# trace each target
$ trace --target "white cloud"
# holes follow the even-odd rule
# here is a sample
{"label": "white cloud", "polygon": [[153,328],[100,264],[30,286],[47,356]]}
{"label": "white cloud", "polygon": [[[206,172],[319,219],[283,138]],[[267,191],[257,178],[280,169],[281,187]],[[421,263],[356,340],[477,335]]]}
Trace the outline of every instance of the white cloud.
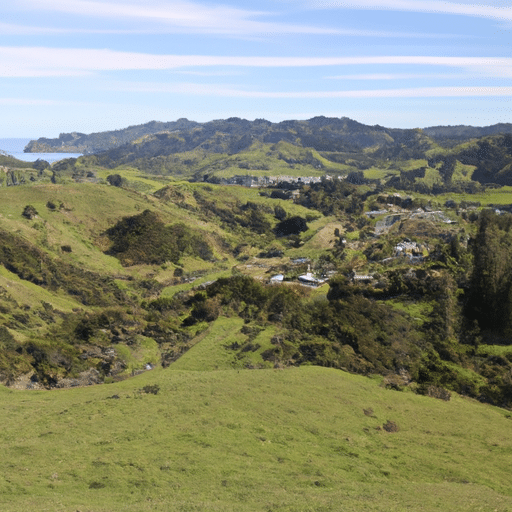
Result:
{"label": "white cloud", "polygon": [[0,47],[0,76],[8,77],[70,76],[105,71],[142,70],[168,70],[186,68],[219,67],[264,67],[268,68],[338,66],[357,65],[415,65],[463,68],[482,75],[494,77],[512,77],[512,58],[496,57],[448,57],[426,56],[377,56],[355,57],[264,57],[185,55],[164,55],[117,51],[105,49],[67,49],[36,47]]}
{"label": "white cloud", "polygon": [[62,102],[53,100],[33,99],[21,98],[0,98],[0,105],[7,106],[62,106],[63,104]]}
{"label": "white cloud", "polygon": [[374,98],[414,98],[449,97],[512,97],[512,87],[433,87],[366,90],[330,91],[265,91],[243,90],[235,87],[206,84],[185,83],[173,84],[137,83],[139,84],[127,84],[123,86],[117,85],[115,90],[123,90],[133,92],[148,93],[182,94],[191,95],[242,98],[287,99],[299,99]]}
{"label": "white cloud", "polygon": [[[369,90],[333,91],[282,92],[257,93],[257,97],[272,98],[320,98],[324,99],[335,98],[418,98],[441,97],[512,97],[512,87],[430,87],[427,88],[391,89]],[[244,92],[240,95],[245,96],[249,94]]]}
{"label": "white cloud", "polygon": [[305,4],[312,8],[325,9],[323,8],[336,9],[340,8],[347,9],[392,10],[414,12],[423,12],[441,14],[449,14],[489,18],[500,20],[512,20],[512,8],[508,5],[498,6],[494,1],[494,5],[489,3],[472,3],[450,2],[439,0],[338,0],[334,1],[330,0],[309,0]]}
{"label": "white cloud", "polygon": [[460,74],[425,74],[403,73],[369,73],[367,74],[359,74],[347,75],[329,76],[323,78],[333,80],[394,80],[419,79],[453,79],[468,78],[468,75]]}
{"label": "white cloud", "polygon": [[[469,37],[453,34],[432,34],[426,33],[377,31],[349,29],[330,29],[287,25],[284,31],[282,25],[266,23],[259,23],[259,30],[254,24],[249,30],[236,26],[231,30],[221,30],[219,25],[209,32],[242,36],[248,38],[249,34],[256,38],[264,34],[268,35],[286,33],[293,33],[346,36],[350,37],[416,39],[420,38],[441,39],[459,39]],[[92,28],[60,28],[48,26],[44,27],[4,23],[0,22],[0,35],[65,35],[88,34],[123,35],[167,34],[171,32],[196,32],[200,30],[196,27],[180,28],[158,25],[121,29],[115,28],[98,29]],[[201,32],[208,32],[205,28]]]}
{"label": "white cloud", "polygon": [[5,36],[9,35],[63,35],[86,34],[133,34],[154,33],[154,30],[126,29],[127,30],[115,29],[102,29],[72,28],[40,27],[28,25],[10,24],[0,22],[0,33]]}
{"label": "white cloud", "polygon": [[338,34],[340,30],[308,25],[282,23],[269,21],[260,21],[261,18],[276,15],[268,12],[235,8],[227,6],[186,1],[163,0],[159,2],[111,1],[104,2],[95,0],[18,0],[20,6],[36,10],[64,13],[77,16],[84,24],[88,18],[102,18],[112,20],[118,23],[122,21],[135,22],[139,31],[144,32],[148,30],[143,24],[148,23],[152,26],[151,30],[156,32],[165,31],[240,35],[269,34],[287,34],[291,33],[306,34]]}
{"label": "white cloud", "polygon": [[[76,16],[80,21],[80,25],[87,24],[87,18],[100,18],[109,19],[118,24],[124,22],[135,22],[136,24],[131,31],[115,30],[95,30],[79,29],[78,32],[105,33],[163,33],[168,32],[187,33],[203,33],[244,36],[255,35],[305,34],[330,35],[340,35],[360,37],[405,38],[444,38],[461,37],[449,34],[414,33],[364,30],[360,29],[320,27],[311,25],[269,21],[273,17],[283,17],[284,13],[241,9],[218,4],[199,3],[183,0],[165,0],[141,3],[128,0],[109,1],[103,2],[96,0],[18,0],[19,5],[35,10],[57,12]],[[59,29],[36,29],[32,27],[25,27],[28,33],[38,30],[42,33],[58,33]],[[7,26],[8,33],[14,30],[23,33],[23,27]]]}

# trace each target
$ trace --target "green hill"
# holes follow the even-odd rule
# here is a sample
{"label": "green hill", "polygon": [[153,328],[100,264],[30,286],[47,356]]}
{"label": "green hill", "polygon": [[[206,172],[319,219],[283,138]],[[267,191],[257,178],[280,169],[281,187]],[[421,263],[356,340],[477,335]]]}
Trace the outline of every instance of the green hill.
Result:
{"label": "green hill", "polygon": [[333,510],[360,511],[410,510],[505,511],[512,507],[510,417],[506,412],[459,397],[446,402],[380,388],[378,381],[335,370],[312,367],[282,370],[190,372],[174,371],[155,370],[127,381],[111,385],[53,392],[0,390],[0,403],[3,413],[0,434],[0,505],[4,512],[16,512],[29,509],[60,511],[76,510],[101,512],[157,510],[278,511]]}
{"label": "green hill", "polygon": [[[329,118],[320,116],[307,120],[293,120],[274,123],[261,119],[250,121],[238,118],[198,123],[184,119],[168,123],[153,122],[120,130],[87,135],[78,133],[63,134],[57,139],[41,139],[29,142],[26,151],[66,151],[83,152],[88,156],[56,162],[48,171],[55,182],[107,179],[119,186],[138,187],[139,191],[150,191],[157,180],[184,179],[197,182],[230,183],[237,177],[239,181],[286,176],[290,178],[340,176],[358,184],[369,182],[419,193],[467,192],[476,194],[487,185],[512,185],[510,126],[503,124],[486,127],[434,127],[423,129],[394,129],[378,126],[368,126],[346,118]],[[11,179],[15,183],[46,178],[33,174]],[[11,168],[19,168],[18,163],[12,162]]]}

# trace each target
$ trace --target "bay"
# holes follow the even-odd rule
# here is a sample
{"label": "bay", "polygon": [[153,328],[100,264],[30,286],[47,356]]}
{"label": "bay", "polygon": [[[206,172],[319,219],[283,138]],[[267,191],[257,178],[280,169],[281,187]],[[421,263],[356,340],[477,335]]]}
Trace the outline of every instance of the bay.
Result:
{"label": "bay", "polygon": [[79,153],[24,153],[23,150],[28,143],[34,139],[26,138],[0,138],[0,150],[1,150],[17,159],[28,162],[33,162],[39,159],[41,159],[51,163],[68,158],[77,158],[83,154]]}

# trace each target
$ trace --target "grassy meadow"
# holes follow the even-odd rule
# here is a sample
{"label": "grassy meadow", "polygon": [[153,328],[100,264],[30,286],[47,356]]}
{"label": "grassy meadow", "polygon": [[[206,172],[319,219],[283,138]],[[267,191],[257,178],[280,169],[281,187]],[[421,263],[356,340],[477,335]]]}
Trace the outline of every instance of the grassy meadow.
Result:
{"label": "grassy meadow", "polygon": [[[49,391],[15,391],[0,387],[0,402],[3,413],[0,434],[0,509],[5,512],[30,510],[95,512],[160,510],[165,511],[256,511],[399,510],[507,511],[512,509],[512,450],[510,413],[457,396],[448,402],[382,388],[378,380],[356,376],[337,370],[315,367],[289,369],[193,371],[180,369],[178,362],[175,368],[153,370],[119,383],[85,388]],[[382,427],[394,423],[399,431],[389,432]],[[158,389],[158,393],[143,392]]]}

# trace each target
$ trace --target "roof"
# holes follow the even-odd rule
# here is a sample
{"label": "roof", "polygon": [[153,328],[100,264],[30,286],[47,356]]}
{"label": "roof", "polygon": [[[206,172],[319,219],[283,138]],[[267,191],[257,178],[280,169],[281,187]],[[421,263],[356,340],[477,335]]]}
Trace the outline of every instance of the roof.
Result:
{"label": "roof", "polygon": [[325,282],[327,280],[314,277],[314,275],[310,272],[305,273],[307,274],[301,275],[297,278],[303,282],[313,284],[321,284]]}

